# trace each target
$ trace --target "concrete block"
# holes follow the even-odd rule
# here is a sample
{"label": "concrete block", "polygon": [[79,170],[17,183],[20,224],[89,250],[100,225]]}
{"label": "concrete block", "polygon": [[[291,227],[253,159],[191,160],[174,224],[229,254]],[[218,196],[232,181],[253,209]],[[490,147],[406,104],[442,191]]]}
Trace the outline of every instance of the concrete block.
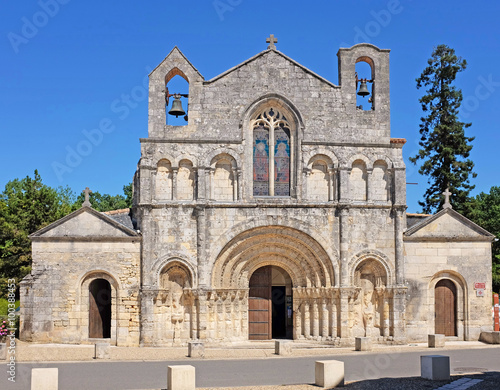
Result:
{"label": "concrete block", "polygon": [[492,332],[481,332],[480,337],[480,341],[490,344],[500,344],[500,332],[490,331]]}
{"label": "concrete block", "polygon": [[443,348],[445,345],[445,335],[443,334],[429,334],[428,337],[428,347],[431,348]]}
{"label": "concrete block", "polygon": [[58,368],[33,368],[31,378],[31,390],[58,390]]}
{"label": "concrete block", "polygon": [[201,342],[188,342],[188,357],[199,358],[203,358],[204,356],[204,344]]}
{"label": "concrete block", "polygon": [[108,343],[96,343],[95,346],[95,353],[94,358],[97,359],[109,359],[110,357],[110,344]]}
{"label": "concrete block", "polygon": [[167,386],[168,390],[195,390],[195,367],[188,365],[176,365],[174,366],[168,366]]}
{"label": "concrete block", "polygon": [[331,388],[340,387],[344,386],[344,362],[335,360],[328,360],[324,361],[315,361],[315,385],[326,388]]}
{"label": "concrete block", "polygon": [[449,356],[437,355],[425,355],[420,357],[421,365],[421,377],[425,379],[436,380],[450,380],[450,363]]}
{"label": "concrete block", "polygon": [[275,354],[283,356],[291,355],[292,353],[292,342],[287,340],[276,340],[275,343]]}
{"label": "concrete block", "polygon": [[372,349],[372,342],[370,338],[368,337],[356,337],[355,340],[355,350],[358,351],[371,351]]}

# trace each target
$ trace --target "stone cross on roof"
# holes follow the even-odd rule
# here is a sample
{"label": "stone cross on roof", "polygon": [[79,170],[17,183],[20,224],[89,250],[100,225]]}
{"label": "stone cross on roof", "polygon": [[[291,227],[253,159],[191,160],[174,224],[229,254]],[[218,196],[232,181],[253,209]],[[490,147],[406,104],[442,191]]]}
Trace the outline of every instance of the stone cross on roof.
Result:
{"label": "stone cross on roof", "polygon": [[266,38],[266,42],[269,43],[268,49],[276,49],[275,44],[276,43],[278,42],[278,39],[273,36],[275,35],[271,34],[269,38]]}
{"label": "stone cross on roof", "polygon": [[449,188],[446,188],[445,192],[441,193],[445,196],[445,201],[443,205],[443,209],[452,208],[452,206],[449,201],[449,197],[453,194],[449,191]]}
{"label": "stone cross on roof", "polygon": [[89,200],[89,196],[92,192],[87,186],[83,192],[85,193],[85,201],[82,203],[82,207],[92,207],[92,206]]}

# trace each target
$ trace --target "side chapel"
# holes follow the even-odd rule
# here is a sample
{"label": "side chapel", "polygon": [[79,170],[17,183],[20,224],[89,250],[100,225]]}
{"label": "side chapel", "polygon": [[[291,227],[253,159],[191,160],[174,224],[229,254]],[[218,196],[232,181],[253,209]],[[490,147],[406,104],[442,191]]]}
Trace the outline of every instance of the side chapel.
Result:
{"label": "side chapel", "polygon": [[[118,346],[158,346],[181,345],[193,339],[214,343],[285,338],[341,345],[350,345],[356,336],[367,336],[379,343],[401,343],[426,340],[429,333],[441,333],[459,340],[478,340],[481,331],[491,331],[491,234],[454,211],[448,202],[435,216],[407,214],[405,166],[402,151],[405,139],[390,137],[389,51],[365,43],[338,50],[338,86],[276,50],[277,40],[271,35],[267,49],[212,79],[207,81],[176,46],[149,76],[149,104],[148,137],[141,139],[141,157],[133,180],[134,194],[133,208],[103,213],[95,211],[87,199],[80,209],[31,235],[33,252],[33,270],[21,283],[21,339],[34,342],[91,343],[103,338]],[[181,97],[187,110],[185,126],[167,125],[168,104],[175,102],[171,110],[182,116]],[[188,95],[170,94],[168,87],[173,76],[181,76],[189,85]],[[366,79],[358,78],[356,65],[363,62],[371,69]],[[367,110],[356,103],[358,94],[369,95]]]}

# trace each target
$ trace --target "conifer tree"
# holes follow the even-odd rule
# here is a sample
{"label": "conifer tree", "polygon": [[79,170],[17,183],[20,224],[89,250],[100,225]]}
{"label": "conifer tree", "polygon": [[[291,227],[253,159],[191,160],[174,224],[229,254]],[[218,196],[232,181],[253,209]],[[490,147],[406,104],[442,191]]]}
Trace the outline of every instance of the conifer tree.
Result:
{"label": "conifer tree", "polygon": [[450,202],[455,210],[463,213],[468,211],[467,201],[470,191],[475,187],[469,183],[469,176],[477,177],[473,171],[474,163],[468,158],[472,147],[471,143],[475,137],[465,137],[465,129],[472,125],[458,120],[459,109],[462,101],[462,92],[453,85],[457,74],[465,69],[467,64],[465,60],[455,54],[455,50],[445,45],[439,45],[434,50],[426,68],[416,80],[418,89],[426,87],[426,94],[419,99],[423,112],[428,115],[421,118],[420,130],[421,138],[419,144],[421,148],[414,157],[410,157],[410,161],[415,164],[422,159],[419,173],[428,177],[429,186],[424,195],[424,201],[419,202],[424,212],[430,213],[442,206],[443,202],[442,194],[448,186],[453,195]]}

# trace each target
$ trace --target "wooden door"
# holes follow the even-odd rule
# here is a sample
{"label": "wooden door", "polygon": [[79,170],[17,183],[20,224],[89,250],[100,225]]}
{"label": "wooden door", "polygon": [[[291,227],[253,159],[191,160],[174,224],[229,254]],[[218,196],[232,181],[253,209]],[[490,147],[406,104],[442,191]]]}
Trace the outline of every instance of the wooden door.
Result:
{"label": "wooden door", "polygon": [[249,340],[266,340],[271,339],[272,335],[272,305],[271,301],[272,285],[272,281],[271,266],[267,266],[257,269],[250,278],[249,287]]}
{"label": "wooden door", "polygon": [[96,279],[90,283],[89,288],[89,338],[110,338],[111,328],[111,288],[109,282],[103,279]]}
{"label": "wooden door", "polygon": [[456,336],[456,289],[455,285],[451,280],[443,279],[436,284],[435,291],[435,334],[443,334],[446,336]]}

